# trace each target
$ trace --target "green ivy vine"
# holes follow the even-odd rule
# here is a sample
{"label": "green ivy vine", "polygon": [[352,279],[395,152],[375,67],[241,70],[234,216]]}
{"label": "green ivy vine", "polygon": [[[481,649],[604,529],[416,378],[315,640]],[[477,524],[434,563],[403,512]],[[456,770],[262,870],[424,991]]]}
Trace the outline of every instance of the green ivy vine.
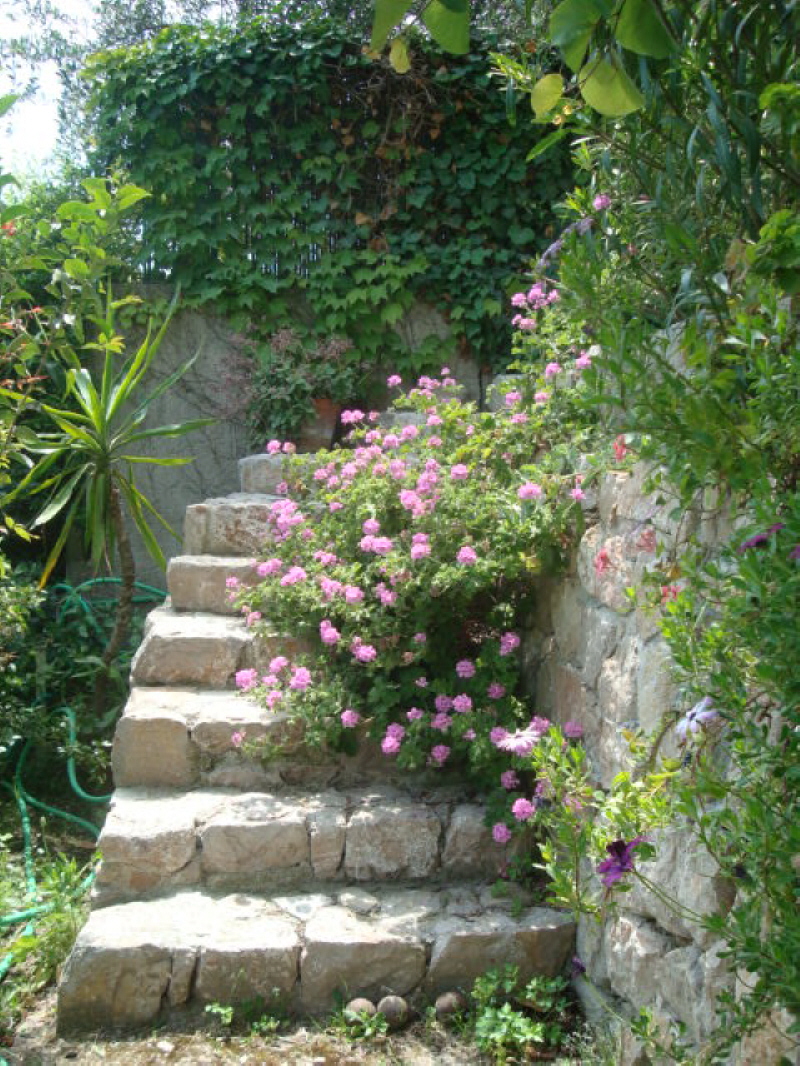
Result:
{"label": "green ivy vine", "polygon": [[310,338],[344,337],[360,365],[417,373],[431,366],[431,350],[410,351],[392,328],[413,301],[421,299],[441,310],[450,323],[454,348],[497,370],[511,359],[506,299],[531,260],[549,241],[553,205],[571,179],[567,154],[551,153],[531,164],[526,158],[541,133],[530,114],[509,122],[503,92],[491,75],[490,41],[474,48],[469,56],[447,56],[422,39],[413,42],[414,68],[404,75],[362,50],[345,29],[326,22],[277,27],[257,19],[236,27],[170,27],[151,43],[96,55],[86,71],[92,87],[93,165],[98,169],[121,163],[132,180],[153,192],[141,211],[145,276],[178,283],[189,302],[210,306],[263,339],[289,326]]}

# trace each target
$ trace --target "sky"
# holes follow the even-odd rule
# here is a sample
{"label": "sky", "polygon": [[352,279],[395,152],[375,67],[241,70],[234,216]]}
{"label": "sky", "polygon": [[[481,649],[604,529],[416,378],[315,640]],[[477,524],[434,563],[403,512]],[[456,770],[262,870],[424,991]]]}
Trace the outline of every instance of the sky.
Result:
{"label": "sky", "polygon": [[[57,103],[59,92],[59,83],[54,64],[48,64],[39,71],[37,92],[32,98],[19,101],[0,122],[0,160],[3,172],[10,172],[20,177],[42,173],[56,146],[57,134]],[[85,34],[92,17],[92,5],[90,0],[52,0],[54,6],[75,20],[75,32]],[[0,8],[0,38],[6,39],[24,34],[26,29],[23,22],[13,20],[9,12],[13,5],[5,1]],[[15,87],[9,71],[0,70],[0,96],[14,91]]]}

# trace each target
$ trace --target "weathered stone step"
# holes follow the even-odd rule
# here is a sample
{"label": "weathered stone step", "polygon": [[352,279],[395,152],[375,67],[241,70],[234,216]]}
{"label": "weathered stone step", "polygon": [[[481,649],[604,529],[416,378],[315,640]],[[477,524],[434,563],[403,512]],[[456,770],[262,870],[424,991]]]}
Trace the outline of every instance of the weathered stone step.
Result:
{"label": "weathered stone step", "polygon": [[96,880],[95,901],[98,906],[158,893],[183,885],[201,885],[216,889],[262,890],[267,885],[297,886],[330,881],[358,882],[484,879],[496,878],[507,862],[507,850],[493,841],[481,804],[456,798],[450,789],[413,794],[390,787],[356,791],[237,792],[205,789],[189,793],[117,788],[98,846],[104,857]]}
{"label": "weathered stone step", "polygon": [[285,457],[280,454],[259,453],[241,458],[238,463],[240,487],[243,494],[265,494],[274,495],[278,493],[279,487],[285,476]]}
{"label": "weathered stone step", "polygon": [[195,687],[134,687],[131,692],[123,715],[117,724],[112,751],[112,771],[117,787],[192,788],[204,782],[227,757],[232,766],[240,765],[241,757],[232,740],[234,734],[243,735],[252,740],[268,737],[274,743],[287,741],[290,732],[286,716],[270,712],[245,695],[228,690],[208,690]]}
{"label": "weathered stone step", "polygon": [[560,974],[573,950],[574,926],[568,915],[510,898],[497,898],[489,887],[467,885],[449,889],[345,888],[328,893],[262,896],[240,894],[216,898],[198,890],[183,890],[160,900],[122,904],[93,911],[62,973],[58,994],[59,1029],[63,1032],[134,1028],[151,1024],[169,1013],[207,1004],[262,999],[267,1009],[317,1014],[333,1009],[339,996],[365,995],[375,999],[386,993],[432,995],[449,988],[469,989],[476,977],[492,967],[515,964],[523,977]]}
{"label": "weathered stone step", "polygon": [[131,665],[131,680],[133,685],[202,685],[218,688],[233,686],[236,671],[250,667],[265,668],[271,657],[281,653],[292,656],[297,650],[297,645],[291,639],[278,636],[270,637],[261,632],[257,640],[254,633],[246,627],[243,620],[199,612],[177,613],[167,604],[150,612],[145,624],[143,639]]}
{"label": "weathered stone step", "polygon": [[[407,778],[407,773],[389,766],[377,743],[364,741],[357,756],[351,757],[303,745],[302,729],[284,714],[268,711],[244,693],[187,686],[145,686],[132,689],[125,711],[117,725],[112,752],[113,775],[117,787],[194,788],[199,786],[254,790],[300,787],[354,787],[397,777]],[[264,740],[272,750],[269,760],[249,750],[248,743]]]}
{"label": "weathered stone step", "polygon": [[225,615],[240,615],[241,611],[232,602],[232,591],[225,582],[234,577],[242,586],[252,585],[259,580],[253,560],[239,556],[185,555],[171,558],[167,570],[167,585],[172,608],[178,612],[204,612]]}
{"label": "weathered stone step", "polygon": [[268,494],[246,493],[236,493],[225,497],[211,498],[199,503],[188,506],[185,513],[183,545],[185,553],[189,555],[253,556],[261,551],[268,535],[268,520],[271,507],[278,497]]}

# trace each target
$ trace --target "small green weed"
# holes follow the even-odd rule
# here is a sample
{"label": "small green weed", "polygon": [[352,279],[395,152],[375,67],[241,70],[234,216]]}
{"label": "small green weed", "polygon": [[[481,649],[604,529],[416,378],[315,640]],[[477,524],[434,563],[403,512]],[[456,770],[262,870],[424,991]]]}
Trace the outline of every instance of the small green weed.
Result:
{"label": "small green weed", "polygon": [[360,1011],[353,1011],[344,1007],[333,1015],[330,1022],[330,1028],[333,1032],[350,1040],[359,1040],[368,1042],[385,1037],[389,1031],[387,1019],[383,1014],[378,1013],[372,1014],[366,1010]]}
{"label": "small green weed", "polygon": [[471,994],[475,1003],[474,1033],[477,1046],[499,1066],[516,1059],[520,1054],[524,1054],[533,1046],[552,1049],[563,1046],[572,1023],[572,1005],[567,995],[567,979],[534,976],[526,984],[520,981],[517,967],[507,966],[501,970],[492,970],[476,980]]}

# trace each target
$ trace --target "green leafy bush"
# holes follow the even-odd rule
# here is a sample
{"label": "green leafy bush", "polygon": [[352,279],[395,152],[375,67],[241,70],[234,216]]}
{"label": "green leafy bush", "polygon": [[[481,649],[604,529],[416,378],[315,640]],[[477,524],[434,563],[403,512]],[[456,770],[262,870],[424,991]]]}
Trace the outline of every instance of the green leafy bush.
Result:
{"label": "green leafy bush", "polygon": [[[304,720],[308,738],[353,750],[359,722],[380,740],[385,754],[406,770],[470,765],[474,781],[502,791],[499,774],[506,761],[495,744],[527,714],[518,690],[517,629],[530,607],[532,576],[560,568],[580,516],[581,478],[574,469],[588,435],[564,435],[558,407],[528,399],[509,385],[499,415],[482,414],[457,399],[446,367],[439,378],[424,377],[397,405],[400,423],[396,429],[379,426],[376,415],[350,409],[341,417],[352,429],[346,448],[291,462],[286,476],[290,497],[272,505],[266,557],[257,567],[263,583],[235,592],[250,625],[275,627],[296,637],[304,651],[293,659],[277,657],[264,677],[249,669],[237,674],[238,687],[256,692],[267,704]],[[562,392],[581,389],[578,376]]]}

